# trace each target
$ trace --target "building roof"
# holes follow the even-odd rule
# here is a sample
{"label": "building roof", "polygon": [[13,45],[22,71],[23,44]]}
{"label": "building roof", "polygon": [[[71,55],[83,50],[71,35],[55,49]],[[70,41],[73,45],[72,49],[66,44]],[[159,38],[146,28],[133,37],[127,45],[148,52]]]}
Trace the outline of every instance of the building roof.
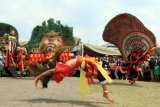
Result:
{"label": "building roof", "polygon": [[84,50],[84,54],[89,54],[91,56],[99,56],[112,55],[118,55],[118,56],[122,54],[119,52],[120,51],[113,48],[105,48],[98,46],[90,44],[84,43],[83,44]]}

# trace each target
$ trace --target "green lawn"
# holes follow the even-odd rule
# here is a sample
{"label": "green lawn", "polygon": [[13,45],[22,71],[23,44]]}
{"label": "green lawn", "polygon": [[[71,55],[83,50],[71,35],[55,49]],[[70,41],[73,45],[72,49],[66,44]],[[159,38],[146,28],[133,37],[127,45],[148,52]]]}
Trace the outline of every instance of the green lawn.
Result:
{"label": "green lawn", "polygon": [[148,82],[138,81],[137,80],[136,85],[130,85],[127,80],[114,80],[114,82],[110,85],[109,86],[109,90],[112,91],[112,95],[114,96],[115,101],[114,103],[110,103],[109,102],[108,107],[160,107],[160,82]]}

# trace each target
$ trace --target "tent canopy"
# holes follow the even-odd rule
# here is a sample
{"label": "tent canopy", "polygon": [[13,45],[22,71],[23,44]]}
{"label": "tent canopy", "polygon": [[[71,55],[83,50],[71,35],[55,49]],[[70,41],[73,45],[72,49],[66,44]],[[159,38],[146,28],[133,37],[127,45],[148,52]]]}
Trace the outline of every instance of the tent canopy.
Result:
{"label": "tent canopy", "polygon": [[87,54],[91,56],[102,56],[102,57],[106,55],[113,55],[120,56],[121,55],[119,51],[120,50],[118,50],[111,48],[105,48],[93,45],[85,43],[83,43],[84,55]]}

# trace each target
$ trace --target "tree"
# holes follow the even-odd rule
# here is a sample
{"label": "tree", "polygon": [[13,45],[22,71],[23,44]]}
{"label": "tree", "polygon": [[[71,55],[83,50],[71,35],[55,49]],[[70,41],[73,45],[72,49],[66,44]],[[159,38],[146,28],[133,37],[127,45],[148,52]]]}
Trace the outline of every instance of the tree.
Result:
{"label": "tree", "polygon": [[4,23],[0,23],[0,36],[2,37],[5,33],[10,34],[10,33],[13,29],[15,32],[16,37],[17,41],[17,44],[19,44],[19,37],[17,29],[13,26],[9,24]]}
{"label": "tree", "polygon": [[154,51],[152,55],[156,56],[160,55],[160,47],[156,47],[158,48]]}

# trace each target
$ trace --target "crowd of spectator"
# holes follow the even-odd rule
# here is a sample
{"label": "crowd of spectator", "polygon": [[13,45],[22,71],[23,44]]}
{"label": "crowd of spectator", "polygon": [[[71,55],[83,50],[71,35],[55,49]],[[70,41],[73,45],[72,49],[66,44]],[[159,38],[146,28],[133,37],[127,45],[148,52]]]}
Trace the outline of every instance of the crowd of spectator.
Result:
{"label": "crowd of spectator", "polygon": [[[160,58],[155,57],[151,56],[149,59],[142,64],[140,66],[141,71],[140,75],[141,74],[139,78],[139,80],[144,81],[152,81],[152,82],[154,81],[159,82],[160,80]],[[112,56],[108,57],[109,56],[105,57],[99,58],[100,60],[98,61],[102,62],[102,67],[105,69],[112,79],[121,79],[128,80],[126,79],[131,78],[121,72],[119,68],[120,68],[120,66],[123,61],[121,57],[114,57]]]}
{"label": "crowd of spectator", "polygon": [[[121,63],[123,62],[123,58],[121,57],[109,56],[105,56],[107,57],[96,57],[97,62],[105,69],[109,76],[113,79],[122,80],[120,79],[124,80],[128,80],[130,77],[121,72],[119,68],[120,68]],[[140,66],[141,72],[138,80],[143,81],[150,81],[154,82],[152,81],[160,82],[160,58],[158,58],[151,56],[149,59],[142,64]],[[79,77],[79,69],[76,69],[75,72],[76,73],[72,75],[78,77]]]}
{"label": "crowd of spectator", "polygon": [[[121,72],[119,68],[120,68],[121,63],[123,62],[123,58],[121,57],[111,56],[108,56],[104,57],[96,57],[97,62],[105,69],[109,76],[113,79],[122,80],[120,79],[127,80],[131,77],[129,77]],[[154,82],[152,81],[160,82],[160,58],[155,57],[151,56],[149,59],[142,64],[140,66],[141,72],[141,76],[140,74],[139,80],[144,81],[150,81]],[[0,76],[2,76],[2,71],[4,68],[5,62],[5,58],[4,53],[3,55],[1,51],[0,53]],[[76,69],[74,74],[72,75],[78,77],[80,76],[79,71],[79,69]]]}

